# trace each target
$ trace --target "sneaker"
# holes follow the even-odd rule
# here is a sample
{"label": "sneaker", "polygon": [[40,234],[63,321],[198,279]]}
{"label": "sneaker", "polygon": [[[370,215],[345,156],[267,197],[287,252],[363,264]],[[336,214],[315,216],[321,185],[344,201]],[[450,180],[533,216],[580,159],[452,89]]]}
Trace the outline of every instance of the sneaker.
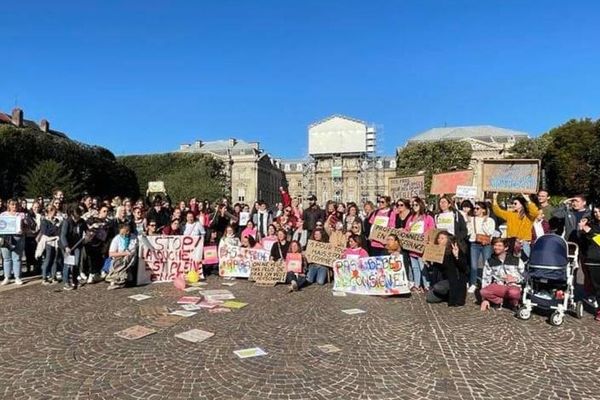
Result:
{"label": "sneaker", "polygon": [[56,279],[51,279],[49,282],[49,284],[53,285],[57,283],[58,282],[60,281]]}
{"label": "sneaker", "polygon": [[294,291],[298,291],[299,289],[297,281],[292,281],[291,286],[292,290]]}
{"label": "sneaker", "polygon": [[108,274],[104,271],[102,271],[101,274],[101,278],[104,279],[107,275]]}
{"label": "sneaker", "polygon": [[468,293],[475,293],[475,292],[477,288],[475,285],[470,285],[468,289]]}
{"label": "sneaker", "polygon": [[3,285],[7,285],[9,284],[9,280],[10,279],[6,278],[0,283],[0,285],[5,286]]}
{"label": "sneaker", "polygon": [[70,285],[65,285],[64,287],[63,285],[63,290],[66,291],[71,291],[75,289]]}
{"label": "sneaker", "polygon": [[124,286],[120,285],[119,285],[111,283],[108,287],[107,290],[113,290],[118,289]]}
{"label": "sneaker", "polygon": [[23,281],[19,278],[15,278],[15,284],[18,285],[23,285]]}
{"label": "sneaker", "polygon": [[89,284],[93,284],[95,282],[94,277],[94,275],[92,274],[90,274],[87,280],[88,285]]}
{"label": "sneaker", "polygon": [[43,279],[41,283],[42,285],[46,286],[51,284],[51,281],[47,279]]}
{"label": "sneaker", "polygon": [[79,280],[85,281],[89,278],[88,277],[86,274],[82,273],[80,273],[79,278]]}

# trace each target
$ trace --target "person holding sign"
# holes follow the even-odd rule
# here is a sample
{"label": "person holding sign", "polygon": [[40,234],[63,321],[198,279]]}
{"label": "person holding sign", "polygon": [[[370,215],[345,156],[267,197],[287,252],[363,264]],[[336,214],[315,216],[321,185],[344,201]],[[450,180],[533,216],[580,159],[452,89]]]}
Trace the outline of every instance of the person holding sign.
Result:
{"label": "person holding sign", "polygon": [[362,240],[360,236],[356,235],[351,235],[348,240],[348,248],[345,250],[342,258],[347,259],[352,259],[352,258],[356,259],[369,257],[368,253],[362,246]]}
{"label": "person holding sign", "polygon": [[[395,228],[396,226],[396,214],[391,205],[391,198],[388,196],[380,196],[378,202],[378,209],[370,215],[369,222],[370,226],[377,225],[379,226]],[[371,256],[381,256],[386,255],[386,251],[384,245],[374,240],[370,240]]]}
{"label": "person holding sign", "polygon": [[442,196],[438,202],[439,212],[435,215],[436,228],[440,230],[444,230],[453,235],[463,252],[466,252],[468,248],[468,232],[465,220],[461,212],[458,211],[453,207],[451,198],[447,196]]}
{"label": "person holding sign", "polygon": [[25,238],[22,234],[23,222],[25,218],[24,214],[17,211],[17,201],[12,199],[7,202],[7,211],[3,212],[0,216],[5,217],[13,217],[15,221],[15,229],[13,234],[0,235],[0,249],[3,261],[4,279],[0,285],[7,285],[12,272],[14,275],[16,285],[24,284],[20,278],[21,270],[21,260],[25,245]]}
{"label": "person holding sign", "polygon": [[508,211],[501,208],[497,201],[498,193],[494,193],[493,198],[492,211],[499,217],[505,220],[507,225],[507,237],[518,241],[521,246],[524,253],[528,257],[530,253],[530,245],[532,238],[532,233],[533,223],[538,215],[538,209],[534,202],[526,199],[525,195],[513,198],[513,211]]}
{"label": "person holding sign", "polygon": [[[327,266],[319,264],[312,263],[308,265],[308,272],[306,278],[309,283],[316,283],[320,285],[324,285],[326,281],[329,268]],[[318,229],[313,231],[312,240],[319,242],[326,242],[326,241],[323,235],[323,230]]]}
{"label": "person holding sign", "polygon": [[426,301],[429,303],[439,303],[447,300],[449,307],[464,306],[466,301],[467,285],[469,269],[467,259],[465,255],[460,248],[454,236],[445,231],[440,231],[435,239],[435,244],[443,246],[446,248],[442,264],[434,262],[433,267],[434,283],[431,290],[427,294]]}
{"label": "person holding sign", "polygon": [[[81,217],[81,211],[77,206],[73,206],[69,213],[69,217],[62,223],[59,241],[60,245],[63,250],[64,257],[62,278],[63,282],[63,290],[72,290],[77,288],[79,270],[81,262],[81,251],[83,246],[85,234],[88,229],[86,222]],[[68,282],[70,277],[72,282]]]}
{"label": "person holding sign", "polygon": [[[428,232],[435,228],[435,223],[432,217],[426,213],[425,203],[419,198],[415,198],[411,204],[413,214],[407,218],[405,231],[407,232],[427,235]],[[425,268],[425,264],[422,258],[422,253],[409,252],[413,279],[413,286],[410,291],[423,292],[421,285],[423,285],[424,290],[429,290],[430,285]]]}
{"label": "person holding sign", "polygon": [[307,263],[305,258],[302,254],[301,245],[296,241],[291,241],[289,245],[287,253],[285,257],[287,270],[286,277],[286,283],[290,284],[290,292],[300,290],[306,283],[306,269]]}

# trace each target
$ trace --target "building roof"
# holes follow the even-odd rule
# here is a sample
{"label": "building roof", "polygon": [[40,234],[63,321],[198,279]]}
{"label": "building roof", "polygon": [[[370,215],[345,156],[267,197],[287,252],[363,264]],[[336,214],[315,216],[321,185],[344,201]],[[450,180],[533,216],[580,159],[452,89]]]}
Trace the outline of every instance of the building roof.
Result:
{"label": "building roof", "polygon": [[327,117],[323,119],[316,121],[309,125],[309,129],[315,126],[323,123],[334,118],[340,118],[352,121],[366,125],[368,125],[364,121],[354,118],[346,116],[339,114],[334,114],[332,115]]}
{"label": "building roof", "polygon": [[479,126],[466,126],[452,127],[434,128],[421,133],[408,140],[408,143],[448,140],[458,140],[472,138],[487,142],[506,142],[512,139],[519,139],[529,137],[527,133],[519,131],[497,127],[489,125],[481,125]]}
{"label": "building roof", "polygon": [[221,140],[202,142],[204,141],[197,141],[192,144],[186,145],[188,144],[180,146],[180,151],[187,152],[208,152],[224,156],[228,154],[228,152],[232,155],[245,155],[258,154],[262,153],[258,142],[247,142],[243,140],[233,139],[229,139],[227,140]]}
{"label": "building roof", "polygon": [[[49,128],[48,132],[43,132],[41,127],[34,121],[26,119],[22,119],[22,128],[28,128],[63,138],[67,139],[69,137],[65,133],[58,131],[50,129]],[[9,124],[15,126],[13,123],[12,116],[6,113],[0,112],[0,124]]]}

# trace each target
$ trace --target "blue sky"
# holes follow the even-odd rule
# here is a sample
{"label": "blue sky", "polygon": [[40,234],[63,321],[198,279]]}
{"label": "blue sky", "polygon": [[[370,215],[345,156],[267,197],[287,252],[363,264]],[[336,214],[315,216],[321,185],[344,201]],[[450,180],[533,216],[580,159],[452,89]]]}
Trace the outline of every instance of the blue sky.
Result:
{"label": "blue sky", "polygon": [[119,155],[172,151],[181,143],[234,137],[251,141],[259,140],[263,148],[277,157],[301,157],[307,153],[307,125],[332,114],[344,114],[380,125],[380,150],[390,155],[411,136],[432,127],[475,124],[490,124],[539,134],[571,118],[600,117],[600,1],[523,1],[519,0],[427,1],[351,1],[242,1],[23,1],[4,5],[0,33],[4,48],[0,69],[0,110],[10,112],[16,101],[30,119],[48,118],[53,128],[66,132],[74,139],[104,146]]}

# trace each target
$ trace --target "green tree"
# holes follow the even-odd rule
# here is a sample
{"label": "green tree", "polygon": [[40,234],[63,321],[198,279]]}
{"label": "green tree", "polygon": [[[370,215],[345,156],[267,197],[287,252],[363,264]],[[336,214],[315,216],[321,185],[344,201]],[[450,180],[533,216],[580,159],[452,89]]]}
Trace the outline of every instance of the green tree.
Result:
{"label": "green tree", "polygon": [[510,156],[507,158],[516,159],[536,159],[543,160],[546,154],[548,147],[552,140],[552,135],[548,134],[544,134],[536,138],[529,138],[518,140],[510,150]]}
{"label": "green tree", "polygon": [[64,193],[66,198],[70,200],[78,197],[81,193],[81,186],[73,176],[71,172],[61,163],[51,160],[45,160],[40,162],[28,173],[24,177],[25,195],[29,198],[36,198],[37,196],[50,197],[55,189],[61,189]]}
{"label": "green tree", "polygon": [[154,155],[136,155],[119,157],[119,162],[125,167],[134,171],[139,181],[139,193],[146,193],[148,181],[164,181],[166,189],[172,200],[174,201],[196,197],[203,199],[214,200],[227,194],[223,162],[209,155],[194,153],[167,153]]}
{"label": "green tree", "polygon": [[433,174],[449,171],[453,169],[460,170],[468,169],[472,154],[472,150],[471,146],[468,142],[458,141],[436,141],[434,142],[425,142],[410,144],[405,147],[398,153],[397,160],[397,172],[399,176],[413,175],[423,171],[425,175],[425,181],[426,191],[429,191]]}

